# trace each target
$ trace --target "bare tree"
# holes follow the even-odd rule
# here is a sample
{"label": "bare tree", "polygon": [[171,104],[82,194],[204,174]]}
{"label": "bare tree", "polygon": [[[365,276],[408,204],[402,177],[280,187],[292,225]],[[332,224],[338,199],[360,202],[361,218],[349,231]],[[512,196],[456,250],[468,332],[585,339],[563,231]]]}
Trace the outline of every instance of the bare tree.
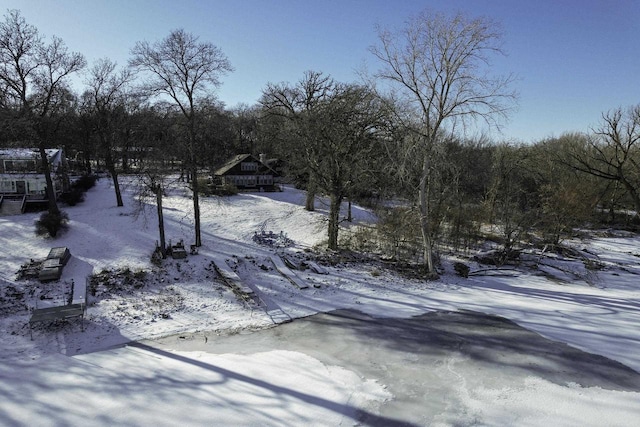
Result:
{"label": "bare tree", "polygon": [[432,158],[439,136],[446,130],[452,132],[456,126],[479,120],[496,126],[508,113],[516,94],[509,89],[513,76],[493,77],[488,74],[490,55],[501,54],[500,44],[501,34],[496,31],[496,24],[484,18],[470,19],[461,14],[450,17],[426,11],[408,21],[404,29],[395,33],[379,29],[379,44],[369,49],[382,65],[375,77],[390,84],[409,109],[408,117],[419,126],[406,125],[416,133],[415,142],[409,151],[423,159],[417,192],[425,263],[430,275],[436,275],[432,254],[433,250],[429,218],[430,208],[428,196],[432,170],[435,166]]}
{"label": "bare tree", "polygon": [[70,53],[61,39],[54,36],[47,45],[34,26],[28,24],[18,10],[10,10],[0,25],[0,78],[4,91],[4,99],[12,109],[17,110],[20,119],[28,123],[27,129],[31,132],[26,138],[34,140],[39,150],[46,181],[50,214],[58,214],[59,210],[46,151],[53,132],[52,119],[57,113],[58,108],[62,106],[68,93],[67,84],[69,76],[83,68],[87,63],[80,53]]}
{"label": "bare tree", "polygon": [[238,152],[244,153],[259,154],[257,144],[257,129],[259,112],[256,106],[251,107],[242,104],[230,111],[231,127],[234,133],[234,145],[238,148]]}
{"label": "bare tree", "polygon": [[567,163],[578,170],[608,181],[619,182],[625,189],[633,202],[637,215],[640,215],[640,105],[624,110],[620,108],[603,114],[601,126],[594,130],[594,136],[574,137]]}
{"label": "bare tree", "polygon": [[521,240],[523,236],[537,226],[539,221],[539,190],[540,180],[536,180],[535,174],[530,166],[531,160],[530,148],[525,146],[506,144],[500,144],[493,149],[492,181],[487,191],[484,202],[490,223],[497,225],[503,242],[503,262],[507,259]]}
{"label": "bare tree", "polygon": [[200,98],[210,97],[214,88],[220,85],[219,76],[234,70],[227,58],[218,47],[210,43],[199,42],[197,37],[180,29],[171,32],[168,37],[153,44],[146,42],[138,42],[132,50],[130,65],[136,69],[147,73],[149,77],[143,86],[149,94],[167,97],[177,106],[185,119],[188,138],[189,167],[190,171],[194,206],[195,246],[201,246],[198,168],[196,148],[197,144],[197,105]]}
{"label": "bare tree", "polygon": [[172,161],[176,154],[171,151],[174,147],[175,135],[173,134],[174,112],[169,110],[162,111],[154,108],[143,107],[134,113],[133,139],[137,145],[136,164],[136,173],[135,177],[137,182],[136,197],[138,202],[136,214],[146,214],[145,209],[154,204],[158,222],[159,239],[157,247],[164,259],[168,250],[165,235],[163,207],[163,199],[167,190],[176,184],[178,180],[175,176]]}
{"label": "bare tree", "polygon": [[308,194],[314,196],[316,187],[330,197],[328,229],[328,247],[333,250],[338,249],[338,236],[340,220],[340,208],[344,199],[352,194],[366,182],[371,182],[372,166],[374,159],[373,152],[386,123],[385,107],[377,96],[366,88],[361,86],[337,83],[328,77],[316,72],[307,72],[302,80],[295,86],[291,87],[286,85],[270,86],[263,93],[262,104],[272,114],[281,114],[288,118],[294,125],[293,131],[297,137],[296,146],[290,158],[301,173],[306,173],[312,182],[308,183]]}
{"label": "bare tree", "polygon": [[320,72],[312,71],[307,71],[299,82],[294,86],[283,84],[268,84],[263,93],[261,103],[268,114],[284,117],[293,125],[292,132],[295,137],[287,139],[284,150],[293,174],[305,175],[307,195],[305,205],[305,209],[309,211],[315,211],[315,198],[317,190],[317,179],[313,171],[306,166],[306,155],[304,151],[295,148],[300,142],[311,144],[318,139],[317,128],[314,124],[316,120],[319,105],[327,100],[335,90],[337,84],[331,77]]}
{"label": "bare tree", "polygon": [[157,247],[160,251],[162,258],[166,258],[167,250],[164,221],[163,208],[163,198],[167,187],[170,183],[167,177],[167,172],[159,159],[153,159],[145,158],[141,160],[139,172],[136,176],[138,183],[136,195],[139,204],[135,214],[140,214],[144,213],[147,200],[151,199],[155,202],[157,219],[158,219],[159,241]]}
{"label": "bare tree", "polygon": [[128,69],[123,69],[119,72],[115,71],[117,64],[107,59],[99,59],[91,69],[87,81],[88,88],[87,93],[90,102],[89,106],[93,113],[94,121],[94,129],[99,139],[107,168],[112,177],[115,191],[117,206],[123,206],[123,204],[115,161],[114,151],[119,127],[126,112],[127,86],[132,80],[132,72]]}
{"label": "bare tree", "polygon": [[610,192],[607,186],[611,181],[600,180],[594,176],[586,175],[572,167],[567,167],[567,158],[573,151],[576,141],[586,141],[586,136],[581,134],[566,134],[558,138],[550,138],[528,146],[529,156],[524,162],[523,168],[528,169],[530,175],[535,182],[529,186],[527,199],[537,198],[539,220],[536,231],[540,232],[545,242],[558,246],[564,238],[571,235],[575,227],[582,226],[588,222],[593,221],[599,201],[608,194],[615,195],[615,191]]}

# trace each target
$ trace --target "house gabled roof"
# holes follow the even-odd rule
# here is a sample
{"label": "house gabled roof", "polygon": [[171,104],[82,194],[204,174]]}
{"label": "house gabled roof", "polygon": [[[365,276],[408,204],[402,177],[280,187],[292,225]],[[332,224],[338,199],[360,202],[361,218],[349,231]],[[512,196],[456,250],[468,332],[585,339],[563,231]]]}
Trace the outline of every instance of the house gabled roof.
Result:
{"label": "house gabled roof", "polygon": [[[39,150],[35,148],[8,148],[6,149],[0,149],[0,160],[33,160],[31,159],[40,160],[40,155]],[[62,153],[61,149],[53,148],[55,149],[44,149],[50,162],[56,160],[60,160]]]}
{"label": "house gabled roof", "polygon": [[235,156],[228,161],[214,172],[214,176],[222,176],[244,161],[248,160],[255,162],[259,164],[259,172],[266,172],[275,176],[280,176],[280,174],[268,165],[262,162],[257,158],[250,154],[240,154]]}
{"label": "house gabled roof", "polygon": [[[214,175],[219,176],[226,174],[231,169],[245,160],[250,157],[254,157],[250,154],[240,154],[235,156],[228,161],[214,172]],[[253,160],[260,162],[257,158]]]}

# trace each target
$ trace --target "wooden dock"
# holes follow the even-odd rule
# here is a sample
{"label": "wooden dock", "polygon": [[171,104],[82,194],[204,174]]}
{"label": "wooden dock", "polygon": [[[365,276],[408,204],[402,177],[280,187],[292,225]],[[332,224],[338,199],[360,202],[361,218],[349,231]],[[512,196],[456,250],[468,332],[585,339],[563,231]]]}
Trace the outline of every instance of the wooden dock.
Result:
{"label": "wooden dock", "polygon": [[279,256],[274,256],[270,258],[277,271],[293,285],[299,289],[306,289],[309,287],[303,280],[299,278],[295,272],[291,270]]}
{"label": "wooden dock", "polygon": [[256,295],[254,290],[243,282],[238,275],[227,266],[225,262],[213,262],[213,266],[216,272],[227,286],[232,289],[233,292],[246,303],[249,304],[254,303],[259,304],[259,300]]}
{"label": "wooden dock", "polygon": [[274,324],[286,323],[293,320],[287,313],[283,311],[279,305],[262,293],[257,286],[245,282],[224,262],[219,260],[213,263],[214,269],[226,285],[232,289],[236,295],[244,301],[248,306],[252,303],[264,307],[266,314],[270,317]]}

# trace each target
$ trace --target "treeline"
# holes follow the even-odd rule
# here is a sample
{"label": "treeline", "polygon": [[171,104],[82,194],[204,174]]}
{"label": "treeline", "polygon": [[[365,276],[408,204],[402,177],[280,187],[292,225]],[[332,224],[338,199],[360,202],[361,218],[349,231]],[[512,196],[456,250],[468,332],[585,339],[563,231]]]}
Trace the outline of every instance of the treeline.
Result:
{"label": "treeline", "polygon": [[[498,249],[493,255],[496,263],[504,262],[521,249],[532,246],[554,249],[566,239],[578,236],[586,229],[617,228],[637,232],[640,228],[640,221],[635,193],[640,186],[638,163],[640,152],[621,129],[640,125],[640,116],[634,108],[635,123],[619,123],[617,129],[610,129],[609,135],[619,135],[621,139],[604,138],[600,133],[572,133],[531,144],[497,143],[492,141],[450,138],[439,143],[436,166],[432,170],[429,196],[431,235],[435,255],[442,252],[465,253],[474,252],[483,247],[487,241],[494,241]],[[415,200],[410,198],[410,187],[396,187],[391,194],[406,194],[394,203],[380,201],[376,207],[381,221],[375,228],[365,228],[349,235],[349,244],[360,250],[376,251],[399,260],[416,262],[422,259],[419,208]],[[604,122],[613,115],[618,116],[622,111],[605,114]],[[415,171],[413,187],[418,185],[419,173]]]}
{"label": "treeline", "polygon": [[[557,244],[579,227],[612,224],[635,228],[640,207],[640,130],[640,107],[604,112],[599,128],[527,144],[506,143],[465,136],[479,124],[494,126],[507,118],[517,101],[512,76],[493,75],[490,60],[500,53],[500,36],[489,19],[425,12],[409,20],[405,28],[395,34],[380,28],[377,45],[370,49],[379,69],[357,83],[339,82],[319,71],[305,72],[297,82],[265,85],[259,104],[228,109],[215,98],[215,89],[233,68],[218,47],[180,29],[155,43],[139,42],[132,47],[130,62],[120,67],[105,57],[88,67],[81,53],[68,52],[61,39],[46,40],[16,11],[9,11],[0,25],[0,147],[33,146],[40,150],[47,175],[45,147],[63,147],[76,166],[89,173],[101,168],[109,172],[114,184],[116,205],[123,206],[117,175],[134,172],[158,207],[161,248],[165,248],[161,203],[168,174],[180,175],[190,186],[194,203],[195,245],[200,246],[199,199],[203,182],[221,162],[240,152],[282,159],[291,182],[308,192],[306,208],[313,211],[316,194],[327,195],[331,202],[327,232],[328,248],[336,250],[345,244],[423,263],[427,274],[436,276],[437,255],[442,249],[469,250],[488,238],[497,240],[506,255],[523,243]],[[340,207],[353,200],[376,208],[381,220],[375,230],[339,237],[340,223],[350,218]],[[83,75],[84,85],[77,94],[69,84],[73,75]],[[50,196],[49,213],[61,216],[54,197]]]}

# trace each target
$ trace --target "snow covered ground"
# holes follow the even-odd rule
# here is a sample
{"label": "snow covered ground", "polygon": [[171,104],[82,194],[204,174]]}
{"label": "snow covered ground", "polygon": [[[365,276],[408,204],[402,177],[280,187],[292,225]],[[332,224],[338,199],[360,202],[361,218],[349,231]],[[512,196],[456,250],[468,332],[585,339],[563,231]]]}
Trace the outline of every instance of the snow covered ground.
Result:
{"label": "snow covered ground", "polygon": [[[456,276],[451,268],[437,283],[405,278],[371,263],[346,262],[323,266],[330,274],[296,271],[296,280],[307,287],[300,290],[278,272],[272,260],[280,251],[307,257],[326,237],[326,208],[320,200],[317,213],[304,211],[304,194],[288,187],[283,193],[244,194],[225,199],[205,198],[201,201],[203,240],[199,253],[182,260],[168,259],[160,269],[149,263],[158,233],[153,205],[147,207],[146,214],[136,216],[132,182],[124,182],[125,207],[117,208],[109,180],[101,179],[79,206],[65,208],[70,218],[70,229],[54,241],[34,236],[34,214],[0,218],[0,352],[0,422],[9,425],[355,425],[363,412],[375,416],[395,397],[386,383],[340,366],[323,362],[303,351],[270,350],[245,352],[242,348],[220,354],[192,349],[187,344],[165,352],[129,342],[179,334],[186,339],[201,331],[224,336],[243,335],[269,328],[283,319],[304,317],[337,309],[354,309],[374,317],[405,318],[439,310],[466,310],[502,316],[549,339],[617,361],[640,372],[640,237],[621,235],[569,242],[603,268],[589,271],[582,262],[545,256],[538,269],[521,269],[498,275],[473,275],[466,279]],[[640,392],[551,382],[533,373],[519,387],[488,381],[482,386],[456,386],[460,408],[440,408],[447,418],[425,413],[423,419],[438,419],[441,425],[634,425],[640,423]],[[48,326],[36,324],[30,340],[27,309],[62,304],[68,289],[84,285],[89,274],[120,270],[116,286],[103,285],[87,296],[88,305],[83,332],[79,320]],[[174,243],[182,239],[187,246],[193,241],[192,202],[186,191],[177,188],[164,200],[167,237]],[[59,282],[17,281],[15,273],[30,259],[43,259],[53,246],[67,246],[73,254]],[[262,298],[262,306],[238,298],[220,279],[213,264],[231,269]],[[262,231],[284,232],[295,244],[289,249],[278,249],[254,243],[253,235]],[[364,209],[355,209],[357,221],[374,221],[373,216]],[[453,354],[446,364],[457,362]]]}

